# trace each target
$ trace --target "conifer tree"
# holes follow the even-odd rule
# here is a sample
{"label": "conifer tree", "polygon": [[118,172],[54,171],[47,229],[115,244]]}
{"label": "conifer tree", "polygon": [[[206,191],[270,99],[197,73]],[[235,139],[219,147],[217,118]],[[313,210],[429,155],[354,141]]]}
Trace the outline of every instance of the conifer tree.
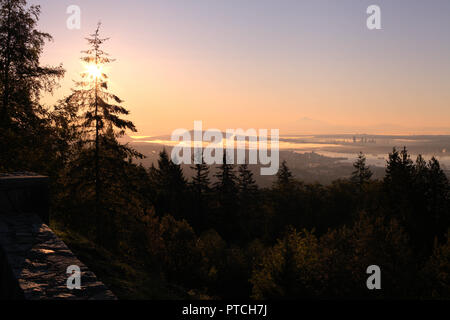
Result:
{"label": "conifer tree", "polygon": [[106,52],[102,51],[102,46],[108,38],[100,38],[100,28],[101,24],[99,23],[94,33],[87,38],[89,49],[81,52],[85,55],[80,58],[86,65],[86,70],[81,73],[81,80],[76,83],[76,87],[71,95],[67,98],[67,102],[77,107],[82,113],[81,119],[84,132],[84,143],[94,149],[95,200],[97,212],[99,205],[100,194],[102,187],[100,169],[102,156],[106,156],[108,149],[116,149],[116,151],[124,153],[125,157],[131,158],[143,156],[126,145],[120,145],[116,139],[123,136],[126,130],[136,131],[134,124],[130,121],[122,119],[121,116],[129,114],[129,111],[121,105],[123,102],[118,96],[108,91],[108,77],[104,70],[105,66],[113,61]]}
{"label": "conifer tree", "polygon": [[276,176],[277,176],[277,180],[276,183],[277,187],[285,187],[289,185],[293,180],[293,176],[289,168],[288,168],[286,160],[283,160],[283,161]]}
{"label": "conifer tree", "polygon": [[152,168],[152,176],[157,190],[156,203],[157,212],[161,215],[170,213],[171,214],[178,218],[183,213],[183,207],[185,206],[184,197],[187,183],[180,165],[174,163],[170,158],[165,148],[159,153],[158,168]]}
{"label": "conifer tree", "polygon": [[366,164],[366,158],[362,152],[360,152],[357,159],[354,163],[353,166],[356,170],[352,172],[351,180],[358,185],[360,189],[364,186],[363,185],[369,181],[373,174],[369,168]]}
{"label": "conifer tree", "polygon": [[129,175],[133,173],[136,166],[132,164],[132,158],[143,158],[142,154],[125,144],[119,143],[118,139],[124,135],[126,130],[136,131],[134,124],[130,121],[123,119],[122,116],[130,114],[128,110],[122,106],[123,101],[108,89],[108,77],[105,71],[105,66],[114,61],[102,48],[104,42],[109,39],[100,37],[100,22],[94,33],[86,38],[89,48],[83,52],[81,59],[85,65],[85,69],[81,74],[81,80],[76,82],[76,86],[72,93],[64,102],[65,106],[77,111],[78,117],[75,121],[79,123],[79,140],[75,143],[77,148],[76,154],[68,167],[67,176],[71,185],[82,191],[81,195],[85,204],[93,203],[96,240],[104,244],[117,245],[113,235],[117,233],[117,220],[132,200],[136,192],[132,192],[133,187],[129,182]]}
{"label": "conifer tree", "polygon": [[441,169],[439,161],[433,156],[428,163],[428,172],[425,195],[427,202],[427,208],[429,212],[427,218],[432,222],[432,237],[437,236],[441,241],[450,224],[450,184],[445,172]]}
{"label": "conifer tree", "polygon": [[389,154],[389,158],[387,162],[386,175],[385,179],[388,181],[397,182],[402,182],[394,180],[402,180],[402,178],[408,178],[407,180],[403,180],[403,182],[411,181],[410,180],[413,170],[413,163],[407,150],[405,146],[399,153],[394,146],[393,152]]}
{"label": "conifer tree", "polygon": [[210,181],[209,176],[209,167],[204,161],[203,155],[201,153],[197,155],[196,155],[199,159],[201,156],[201,163],[198,163],[193,166],[191,166],[191,169],[195,170],[195,174],[192,179],[192,186],[195,192],[199,195],[206,194],[209,190],[209,185]]}
{"label": "conifer tree", "polygon": [[215,196],[218,205],[216,214],[214,215],[215,223],[215,227],[219,234],[229,241],[237,241],[236,237],[233,237],[233,231],[235,228],[237,220],[238,203],[237,202],[238,199],[237,180],[234,169],[234,165],[227,163],[227,155],[224,149],[223,156],[223,163],[217,168],[218,170],[214,176],[217,180],[214,185],[215,192]]}
{"label": "conifer tree", "polygon": [[203,230],[208,223],[208,219],[211,217],[206,216],[207,211],[208,207],[208,201],[211,196],[210,190],[209,167],[204,161],[202,153],[200,151],[195,155],[197,162],[194,166],[191,166],[191,169],[194,170],[194,175],[192,178],[191,187],[193,195],[191,201],[192,205],[191,210],[189,213],[189,220],[193,227],[197,230]]}
{"label": "conifer tree", "polygon": [[241,164],[238,169],[239,173],[239,180],[238,184],[240,193],[245,196],[247,196],[253,194],[257,191],[257,187],[255,179],[253,177],[253,173],[248,168],[248,164]]}
{"label": "conifer tree", "polygon": [[389,158],[387,162],[386,170],[386,174],[384,178],[384,183],[387,188],[391,191],[393,195],[398,197],[402,194],[404,195],[408,193],[411,187],[414,177],[414,165],[407,151],[406,146],[399,153],[394,146],[392,153],[389,154]]}
{"label": "conifer tree", "polygon": [[224,195],[235,195],[237,190],[236,181],[237,179],[234,170],[234,165],[227,163],[227,155],[224,149],[223,157],[223,161],[222,165],[218,167],[218,171],[215,175],[217,181],[214,185],[216,190],[220,192]]}
{"label": "conifer tree", "polygon": [[186,186],[186,180],[183,173],[182,169],[180,165],[176,164],[170,159],[168,154],[165,148],[160,152],[158,162],[157,177],[159,185],[163,188],[174,191],[174,192],[179,191]]}
{"label": "conifer tree", "polygon": [[425,180],[427,175],[428,169],[427,163],[421,154],[419,154],[416,159],[416,161],[414,165],[414,169],[415,183],[423,186],[425,184]]}

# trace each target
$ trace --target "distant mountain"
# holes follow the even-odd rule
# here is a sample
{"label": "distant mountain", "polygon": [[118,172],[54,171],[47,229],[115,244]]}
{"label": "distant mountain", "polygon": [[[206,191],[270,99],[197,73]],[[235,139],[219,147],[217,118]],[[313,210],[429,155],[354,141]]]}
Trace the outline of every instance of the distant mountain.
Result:
{"label": "distant mountain", "polygon": [[[450,135],[450,127],[411,127],[389,123],[382,123],[374,125],[364,126],[356,125],[337,125],[328,122],[307,117],[302,117],[302,118],[294,120],[289,124],[286,124],[280,131],[280,135],[335,135],[350,134],[348,135],[359,134],[386,135]],[[166,135],[148,136],[131,136],[126,135],[119,140],[123,143],[156,140],[166,141],[171,140],[171,134],[164,134]],[[190,130],[191,137],[193,137],[194,130]],[[221,132],[224,137],[226,132]]]}
{"label": "distant mountain", "polygon": [[290,124],[286,130],[282,130],[281,134],[351,134],[394,134],[392,135],[401,134],[410,135],[433,134],[450,134],[450,127],[412,127],[390,123],[382,123],[374,125],[365,126],[357,125],[338,125],[307,117],[303,117]]}

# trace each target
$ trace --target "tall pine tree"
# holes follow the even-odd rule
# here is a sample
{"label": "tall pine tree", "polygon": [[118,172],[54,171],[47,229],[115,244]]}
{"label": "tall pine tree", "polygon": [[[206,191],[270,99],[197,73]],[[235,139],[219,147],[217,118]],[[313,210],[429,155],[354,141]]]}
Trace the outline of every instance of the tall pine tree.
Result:
{"label": "tall pine tree", "polygon": [[185,192],[187,183],[182,170],[181,166],[173,162],[169,157],[168,152],[164,149],[159,153],[158,168],[152,167],[151,171],[151,175],[156,191],[155,207],[158,215],[171,214],[178,218],[182,218],[185,212]]}
{"label": "tall pine tree", "polygon": [[192,205],[191,207],[191,211],[189,215],[189,221],[194,228],[201,231],[204,229],[207,224],[209,217],[206,216],[207,211],[208,207],[208,201],[211,195],[210,191],[209,166],[205,163],[201,150],[195,154],[197,162],[194,166],[191,166],[191,168],[194,172],[191,183],[192,196],[191,201]]}
{"label": "tall pine tree", "polygon": [[201,161],[193,166],[191,166],[191,169],[195,172],[193,177],[192,178],[192,183],[191,183],[194,190],[198,195],[202,195],[208,192],[209,190],[209,185],[210,181],[209,176],[209,167],[204,161],[203,155],[200,153],[195,156],[202,159],[201,160]]}
{"label": "tall pine tree", "polygon": [[286,160],[283,160],[281,166],[278,171],[276,177],[277,175],[277,179],[275,185],[279,188],[283,188],[288,186],[292,183],[293,179],[293,177],[292,173],[288,167],[287,164]]}
{"label": "tall pine tree", "polygon": [[94,180],[95,208],[98,229],[104,228],[101,217],[109,205],[106,196],[106,185],[112,190],[112,183],[119,183],[125,181],[125,163],[131,163],[132,158],[142,158],[142,155],[127,145],[120,144],[117,139],[125,134],[126,130],[136,131],[134,124],[130,121],[121,118],[121,116],[128,115],[129,111],[122,105],[123,101],[117,96],[108,90],[108,77],[104,70],[106,65],[114,61],[108,54],[101,49],[107,38],[100,38],[100,22],[94,33],[87,38],[89,49],[85,50],[81,59],[85,64],[86,70],[81,73],[81,80],[76,83],[76,87],[66,101],[72,108],[76,108],[80,114],[79,119],[82,129],[80,158],[76,167],[89,169],[87,180],[92,181],[90,175],[92,171]]}
{"label": "tall pine tree", "polygon": [[351,181],[356,184],[357,184],[360,190],[364,187],[362,186],[369,181],[373,174],[369,168],[366,164],[366,158],[362,152],[360,152],[357,159],[353,164],[353,167],[356,169],[352,172]]}
{"label": "tall pine tree", "polygon": [[238,182],[239,190],[242,196],[250,196],[254,194],[257,190],[257,187],[255,179],[253,178],[253,174],[251,170],[248,168],[248,164],[241,164],[238,169],[239,173]]}
{"label": "tall pine tree", "polygon": [[231,241],[235,241],[237,239],[232,237],[234,227],[237,221],[237,210],[238,206],[237,202],[238,198],[237,179],[234,169],[234,165],[227,163],[227,154],[225,149],[223,155],[223,163],[218,167],[215,175],[214,175],[217,180],[214,185],[215,193],[218,205],[217,209],[217,213],[215,217],[215,227],[224,238]]}
{"label": "tall pine tree", "polygon": [[237,187],[236,183],[237,179],[234,170],[234,164],[227,164],[227,155],[224,149],[223,156],[223,161],[222,165],[217,168],[218,170],[215,176],[218,179],[214,185],[216,190],[222,194],[222,195],[227,196],[236,195]]}

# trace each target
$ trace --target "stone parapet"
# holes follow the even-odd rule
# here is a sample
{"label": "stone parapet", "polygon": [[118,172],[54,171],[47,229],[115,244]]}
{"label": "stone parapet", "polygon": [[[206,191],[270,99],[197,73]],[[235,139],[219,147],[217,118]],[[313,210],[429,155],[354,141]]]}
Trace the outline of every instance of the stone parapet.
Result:
{"label": "stone parapet", "polygon": [[[9,175],[0,177],[0,228],[0,299],[20,299],[33,300],[66,299],[83,300],[87,299],[98,300],[107,300],[116,299],[113,293],[101,282],[96,278],[95,274],[88,269],[54,233],[42,219],[48,219],[48,197],[47,185],[47,178],[41,176]],[[80,270],[80,289],[68,289],[67,282],[70,275],[66,272],[69,266],[77,266]],[[32,211],[36,204],[39,214]]]}

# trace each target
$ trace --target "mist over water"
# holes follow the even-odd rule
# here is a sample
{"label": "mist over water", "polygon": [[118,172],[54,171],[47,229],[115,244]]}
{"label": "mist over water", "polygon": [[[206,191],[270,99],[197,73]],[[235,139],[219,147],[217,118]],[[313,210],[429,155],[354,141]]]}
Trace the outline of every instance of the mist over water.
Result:
{"label": "mist over water", "polygon": [[[404,146],[408,149],[413,161],[420,153],[427,161],[432,157],[436,157],[440,162],[444,169],[450,168],[450,136],[446,135],[414,136],[365,135],[291,135],[287,136],[280,136],[279,148],[283,151],[292,151],[298,154],[303,154],[313,152],[331,158],[338,158],[341,163],[353,163],[356,159],[359,152],[363,152],[366,155],[367,163],[373,166],[384,167],[388,158],[388,155],[394,147],[401,150]],[[165,136],[155,137],[145,136],[143,137],[133,137],[131,141],[135,143],[143,143],[158,144],[166,146],[175,146],[180,142],[170,140],[170,138]],[[253,148],[246,142],[246,148]],[[208,145],[208,142],[203,142],[204,147]],[[228,139],[224,139],[225,146]]]}

